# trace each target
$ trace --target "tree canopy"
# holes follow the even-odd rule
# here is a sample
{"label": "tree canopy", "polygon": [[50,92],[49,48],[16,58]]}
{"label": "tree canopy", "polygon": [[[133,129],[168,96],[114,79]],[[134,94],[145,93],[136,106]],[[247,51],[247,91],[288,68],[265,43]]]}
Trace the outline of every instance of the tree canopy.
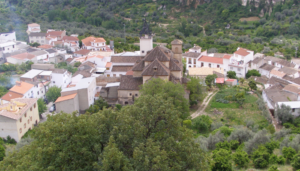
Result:
{"label": "tree canopy", "polygon": [[47,107],[43,99],[41,98],[37,100],[39,114],[40,114],[44,113],[47,109]]}
{"label": "tree canopy", "polygon": [[165,99],[162,94],[157,94],[153,96],[149,95],[140,96],[134,105],[124,107],[120,110],[106,109],[92,115],[83,115],[77,116],[63,113],[48,117],[48,121],[38,126],[33,135],[34,141],[9,155],[0,163],[0,167],[4,170],[208,170],[208,163],[206,155],[194,141],[192,131],[182,126],[180,117],[181,113],[173,104],[173,98]]}
{"label": "tree canopy", "polygon": [[238,78],[236,76],[236,72],[234,71],[228,71],[227,73],[227,77],[233,79]]}
{"label": "tree canopy", "polygon": [[169,81],[165,81],[159,78],[155,78],[157,79],[152,79],[147,82],[148,83],[143,84],[140,90],[141,94],[144,95],[150,95],[152,96],[160,94],[165,100],[170,99],[172,99],[173,105],[179,110],[181,114],[180,116],[182,119],[186,119],[189,115],[189,104],[188,99],[184,98],[185,92],[185,90],[182,84],[175,84]]}
{"label": "tree canopy", "polygon": [[200,99],[201,99],[202,93],[202,85],[200,83],[200,79],[192,77],[189,79],[191,79],[187,84],[187,88],[190,92],[189,99],[191,105],[197,104]]}
{"label": "tree canopy", "polygon": [[54,102],[56,101],[59,96],[60,98],[61,92],[61,88],[60,88],[56,86],[52,86],[54,87],[50,87],[47,92],[46,95],[47,99],[50,101]]}

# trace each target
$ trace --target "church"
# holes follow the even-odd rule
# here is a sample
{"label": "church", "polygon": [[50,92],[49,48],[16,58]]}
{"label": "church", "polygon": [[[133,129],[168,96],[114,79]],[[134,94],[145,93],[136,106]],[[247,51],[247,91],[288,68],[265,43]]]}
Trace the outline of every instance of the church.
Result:
{"label": "church", "polygon": [[[172,50],[162,46],[158,46],[152,49],[153,45],[153,41],[151,31],[144,27],[140,35],[141,54],[145,55],[140,59],[136,61],[132,69],[132,71],[125,75],[121,75],[120,85],[118,89],[118,103],[122,105],[133,104],[135,99],[139,97],[139,90],[141,85],[145,83],[153,78],[159,78],[167,81],[171,81],[175,83],[186,84],[188,80],[187,78],[183,77],[182,48],[183,41],[177,39],[171,42],[172,46]],[[188,98],[188,91],[186,94],[186,98]]]}

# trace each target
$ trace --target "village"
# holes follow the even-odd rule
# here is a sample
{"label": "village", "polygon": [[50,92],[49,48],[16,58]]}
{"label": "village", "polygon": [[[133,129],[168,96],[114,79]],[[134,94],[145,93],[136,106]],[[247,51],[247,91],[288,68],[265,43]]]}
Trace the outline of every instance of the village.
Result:
{"label": "village", "polygon": [[[139,98],[139,87],[152,78],[160,78],[178,84],[186,85],[189,80],[187,76],[204,79],[209,75],[217,75],[213,84],[226,84],[230,86],[239,85],[239,78],[245,78],[248,70],[257,70],[261,75],[260,77],[254,76],[250,77],[261,86],[263,98],[272,114],[276,108],[282,104],[291,106],[293,116],[299,116],[300,102],[300,81],[299,74],[300,60],[289,61],[275,57],[267,56],[239,47],[233,54],[217,53],[209,53],[196,44],[186,52],[182,51],[182,41],[177,39],[171,42],[173,48],[169,49],[159,45],[153,48],[153,36],[146,22],[140,34],[140,51],[116,53],[114,51],[114,42],[100,37],[87,37],[82,40],[82,46],[79,42],[78,35],[72,33],[67,35],[66,31],[49,29],[45,33],[41,32],[39,24],[33,23],[28,25],[27,31],[30,44],[39,43],[38,47],[32,47],[25,42],[16,41],[16,32],[0,33],[0,61],[2,65],[27,63],[25,62],[32,61],[31,70],[22,75],[15,81],[13,87],[0,99],[0,137],[10,136],[18,142],[24,134],[46,118],[46,113],[41,119],[38,112],[37,100],[41,98],[48,103],[47,114],[63,112],[68,113],[77,112],[82,114],[100,98],[105,100],[110,106],[121,105],[129,105],[134,103],[135,99]],[[45,96],[50,87],[57,87],[61,88],[60,96],[54,101],[49,103]],[[66,69],[56,68],[56,65],[63,62],[70,66],[78,65],[78,70],[73,74]],[[226,76],[228,71],[234,71],[237,77],[233,79]],[[185,98],[189,99],[189,92],[186,91]]]}

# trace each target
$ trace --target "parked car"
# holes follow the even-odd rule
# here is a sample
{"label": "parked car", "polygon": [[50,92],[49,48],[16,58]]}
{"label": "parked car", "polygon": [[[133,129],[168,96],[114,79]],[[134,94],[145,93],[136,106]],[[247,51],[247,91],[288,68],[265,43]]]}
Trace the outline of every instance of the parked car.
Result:
{"label": "parked car", "polygon": [[50,108],[49,111],[49,112],[53,112],[56,111],[56,107],[54,103]]}

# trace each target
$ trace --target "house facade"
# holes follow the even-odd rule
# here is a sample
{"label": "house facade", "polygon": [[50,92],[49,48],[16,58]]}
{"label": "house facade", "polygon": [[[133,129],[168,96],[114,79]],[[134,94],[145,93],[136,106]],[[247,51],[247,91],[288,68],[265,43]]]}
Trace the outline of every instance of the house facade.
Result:
{"label": "house facade", "polygon": [[24,134],[29,130],[34,128],[34,126],[38,124],[40,120],[39,117],[37,99],[33,98],[30,99],[26,98],[17,98],[12,100],[8,103],[0,105],[0,137],[5,138],[8,136],[12,137],[14,139],[18,142],[19,142]]}
{"label": "house facade", "polygon": [[106,40],[104,38],[88,37],[84,39],[82,39],[82,49],[84,49],[96,51],[105,51],[106,49]]}
{"label": "house facade", "polygon": [[62,89],[67,87],[71,82],[72,74],[68,71],[64,69],[56,69],[52,70],[52,76],[51,80],[50,87],[52,86],[56,86],[62,88]]}
{"label": "house facade", "polygon": [[33,33],[37,33],[41,32],[40,25],[36,23],[30,23],[32,24],[28,24],[28,27],[27,32],[28,34]]}
{"label": "house facade", "polygon": [[16,36],[15,32],[4,32],[0,33],[0,43],[3,43],[11,41],[16,41]]}
{"label": "house facade", "polygon": [[45,45],[49,44],[49,40],[47,39],[46,38],[46,33],[34,32],[33,32],[29,34],[29,42],[32,43],[39,43],[41,45]]}

